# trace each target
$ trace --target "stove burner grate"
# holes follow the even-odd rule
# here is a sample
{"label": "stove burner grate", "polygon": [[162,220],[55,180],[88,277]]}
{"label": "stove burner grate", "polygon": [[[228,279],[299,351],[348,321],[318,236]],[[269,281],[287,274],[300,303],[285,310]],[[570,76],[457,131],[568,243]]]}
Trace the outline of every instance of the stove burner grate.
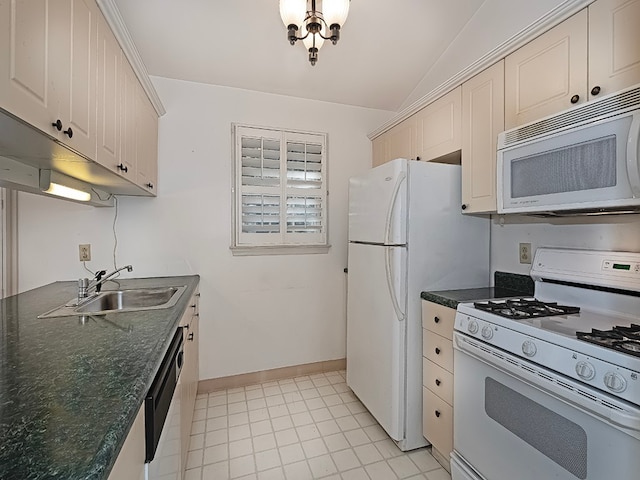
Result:
{"label": "stove burner grate", "polygon": [[636,356],[640,357],[640,325],[632,323],[629,327],[617,326],[610,330],[605,331],[594,329],[589,333],[581,332],[576,333],[577,338],[588,342]]}
{"label": "stove burner grate", "polygon": [[499,301],[494,301],[474,302],[474,307],[478,309],[499,315],[507,318],[520,319],[574,314],[580,311],[579,307],[568,306],[560,305],[555,302],[542,302],[533,298],[521,298],[517,299],[510,299]]}

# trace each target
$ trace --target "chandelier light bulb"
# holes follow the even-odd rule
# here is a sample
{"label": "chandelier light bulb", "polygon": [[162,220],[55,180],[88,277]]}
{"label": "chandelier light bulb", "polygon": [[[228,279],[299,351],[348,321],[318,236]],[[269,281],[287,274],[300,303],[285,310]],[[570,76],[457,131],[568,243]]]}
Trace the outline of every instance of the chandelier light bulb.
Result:
{"label": "chandelier light bulb", "polygon": [[279,0],[280,15],[284,24],[287,28],[291,25],[295,25],[300,28],[304,23],[306,12],[306,0]]}
{"label": "chandelier light bulb", "polygon": [[344,25],[349,11],[349,0],[323,0],[322,5],[322,11],[325,22],[330,27],[335,24],[339,25],[340,27]]}

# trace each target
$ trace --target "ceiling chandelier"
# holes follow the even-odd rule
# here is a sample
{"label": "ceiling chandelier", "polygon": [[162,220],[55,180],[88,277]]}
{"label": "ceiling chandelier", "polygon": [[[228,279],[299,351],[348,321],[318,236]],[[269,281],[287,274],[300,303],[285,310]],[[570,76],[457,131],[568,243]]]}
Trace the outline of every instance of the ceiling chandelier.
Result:
{"label": "ceiling chandelier", "polygon": [[287,38],[292,46],[299,40],[302,40],[309,53],[309,60],[312,66],[316,64],[318,57],[318,51],[326,40],[330,40],[335,45],[340,37],[340,30],[347,18],[350,0],[280,0],[279,4],[281,17],[288,31]]}

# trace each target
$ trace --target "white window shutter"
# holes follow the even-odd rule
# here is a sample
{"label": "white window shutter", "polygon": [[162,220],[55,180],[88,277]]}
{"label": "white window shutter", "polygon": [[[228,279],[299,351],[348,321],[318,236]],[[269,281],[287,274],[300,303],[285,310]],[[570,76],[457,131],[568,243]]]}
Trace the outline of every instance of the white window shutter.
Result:
{"label": "white window shutter", "polygon": [[234,127],[235,143],[235,218],[233,247],[274,247],[327,246],[326,155],[326,134],[318,134],[275,130],[238,125]]}

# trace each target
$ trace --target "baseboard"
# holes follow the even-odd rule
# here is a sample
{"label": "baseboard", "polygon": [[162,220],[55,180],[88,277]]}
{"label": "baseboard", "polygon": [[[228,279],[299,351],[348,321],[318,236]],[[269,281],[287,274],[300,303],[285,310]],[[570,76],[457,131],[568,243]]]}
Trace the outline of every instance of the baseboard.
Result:
{"label": "baseboard", "polygon": [[210,393],[218,390],[241,387],[249,385],[300,376],[333,371],[344,370],[346,367],[346,358],[311,363],[278,368],[255,372],[210,379],[200,380],[198,384],[198,393]]}

